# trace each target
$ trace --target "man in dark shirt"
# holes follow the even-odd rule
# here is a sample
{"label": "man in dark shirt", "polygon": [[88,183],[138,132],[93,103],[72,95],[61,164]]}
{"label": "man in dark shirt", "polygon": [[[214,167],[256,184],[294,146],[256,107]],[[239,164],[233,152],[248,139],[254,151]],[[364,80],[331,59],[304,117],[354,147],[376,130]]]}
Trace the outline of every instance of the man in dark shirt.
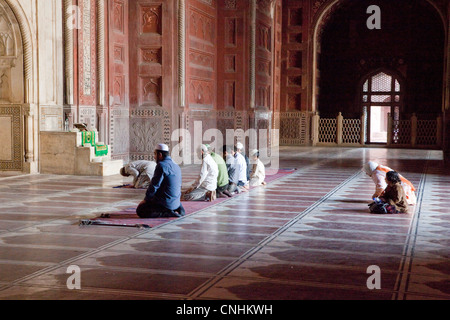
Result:
{"label": "man in dark shirt", "polygon": [[136,212],[140,218],[160,218],[181,217],[185,215],[185,211],[180,201],[181,197],[182,176],[180,167],[174,162],[169,155],[169,149],[167,145],[161,144],[156,147],[155,156],[157,164],[152,180],[147,190],[145,198],[139,205]]}

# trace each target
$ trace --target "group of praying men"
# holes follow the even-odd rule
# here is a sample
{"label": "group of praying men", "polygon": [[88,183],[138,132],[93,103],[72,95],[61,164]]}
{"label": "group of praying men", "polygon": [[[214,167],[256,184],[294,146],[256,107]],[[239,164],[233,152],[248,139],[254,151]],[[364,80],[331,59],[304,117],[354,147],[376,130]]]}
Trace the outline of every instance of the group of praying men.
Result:
{"label": "group of praying men", "polygon": [[232,197],[234,193],[239,193],[248,191],[250,187],[265,185],[265,166],[259,158],[259,150],[250,151],[251,160],[244,152],[244,147],[242,143],[238,143],[233,147],[223,146],[223,157],[214,152],[210,145],[204,144],[197,150],[202,162],[199,176],[189,189],[181,194],[181,171],[178,165],[170,158],[168,145],[160,144],[155,149],[155,161],[137,161],[131,162],[122,168],[120,172],[123,177],[133,176],[133,183],[124,187],[140,189],[147,188],[146,198],[142,201],[137,209],[137,214],[144,218],[177,217],[184,215],[184,209],[180,201],[213,201],[217,198]]}
{"label": "group of praying men", "polygon": [[223,157],[213,151],[210,145],[202,145],[198,151],[202,161],[200,174],[189,190],[184,193],[183,198],[186,201],[212,201],[219,197],[232,197],[232,193],[239,193],[248,191],[250,186],[259,186],[265,184],[265,169],[263,164],[259,158],[259,154],[258,150],[252,150],[250,153],[253,166],[250,168],[250,159],[245,155],[243,143],[237,143],[235,147],[223,146]]}

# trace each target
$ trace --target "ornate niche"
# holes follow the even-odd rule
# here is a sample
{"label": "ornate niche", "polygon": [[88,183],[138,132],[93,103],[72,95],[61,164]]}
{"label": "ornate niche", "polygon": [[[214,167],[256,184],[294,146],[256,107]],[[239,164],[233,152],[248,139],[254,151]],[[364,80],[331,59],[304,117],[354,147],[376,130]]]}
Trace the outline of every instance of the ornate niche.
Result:
{"label": "ornate niche", "polygon": [[24,162],[24,137],[23,126],[24,112],[23,108],[24,98],[24,77],[22,39],[19,26],[14,14],[5,1],[1,0],[0,3],[0,141],[0,171],[22,171]]}
{"label": "ornate niche", "polygon": [[23,103],[24,98],[23,83],[23,64],[22,41],[19,28],[17,22],[10,19],[14,16],[10,9],[2,2],[0,2],[0,104]]}

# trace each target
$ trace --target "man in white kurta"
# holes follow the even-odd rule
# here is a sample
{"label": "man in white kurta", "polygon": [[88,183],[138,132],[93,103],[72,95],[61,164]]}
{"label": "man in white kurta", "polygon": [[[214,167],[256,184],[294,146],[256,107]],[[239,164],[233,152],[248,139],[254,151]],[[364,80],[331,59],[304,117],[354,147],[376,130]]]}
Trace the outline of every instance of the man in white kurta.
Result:
{"label": "man in white kurta", "polygon": [[257,186],[265,185],[265,177],[266,179],[265,171],[265,167],[261,160],[259,158],[259,151],[257,150],[253,150],[249,153],[252,159],[253,164],[252,166],[252,170],[250,176],[250,186],[254,187]]}
{"label": "man in white kurta", "polygon": [[234,153],[235,162],[237,173],[237,177],[238,183],[237,182],[238,189],[239,187],[241,191],[245,191],[245,189],[248,185],[247,172],[247,164],[245,159],[243,155],[235,150]]}
{"label": "man in white kurta", "polygon": [[[396,171],[391,168],[371,161],[364,166],[364,170],[367,175],[370,176],[375,184],[375,192],[371,198],[379,198],[383,193],[387,187],[386,176],[387,172]],[[405,192],[408,204],[411,205],[416,205],[416,197],[415,192],[416,190],[412,183],[405,178],[400,174],[401,181],[401,185]]]}
{"label": "man in white kurta", "polygon": [[218,173],[219,173],[217,164],[211,156],[209,149],[206,145],[202,145],[200,151],[202,158],[202,162],[200,174],[198,179],[194,183],[190,189],[184,194],[183,199],[186,201],[193,201],[214,200],[216,194]]}
{"label": "man in white kurta", "polygon": [[155,169],[157,164],[153,161],[148,161],[140,160],[131,162],[123,167],[120,172],[122,176],[127,177],[132,176],[133,180],[132,184],[125,187],[138,189],[142,188],[144,189],[148,188],[150,182],[153,177]]}

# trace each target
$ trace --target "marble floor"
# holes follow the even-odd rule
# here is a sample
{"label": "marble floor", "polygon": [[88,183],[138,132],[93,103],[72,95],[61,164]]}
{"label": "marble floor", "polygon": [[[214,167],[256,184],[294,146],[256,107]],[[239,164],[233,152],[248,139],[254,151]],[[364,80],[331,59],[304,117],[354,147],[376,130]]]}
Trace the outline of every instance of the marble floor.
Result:
{"label": "marble floor", "polygon": [[[444,166],[441,151],[370,148],[303,148],[283,147],[280,151],[280,168],[298,168],[292,175],[194,214],[151,229],[93,226],[79,226],[79,220],[96,217],[101,213],[138,205],[145,191],[111,188],[126,181],[120,175],[106,178],[40,175],[0,176],[0,300],[7,299],[156,300],[304,300],[354,299],[363,300],[446,300],[450,298],[450,200],[447,196],[450,189],[450,168]],[[361,170],[363,164],[370,159],[388,165],[406,176],[417,188],[418,202],[409,215],[370,215],[367,206],[374,189],[372,181]],[[189,167],[183,169],[185,185],[195,178],[197,168]],[[71,266],[77,266],[79,273],[72,274]],[[71,290],[67,283],[81,286]],[[368,288],[379,283],[379,288]]]}

